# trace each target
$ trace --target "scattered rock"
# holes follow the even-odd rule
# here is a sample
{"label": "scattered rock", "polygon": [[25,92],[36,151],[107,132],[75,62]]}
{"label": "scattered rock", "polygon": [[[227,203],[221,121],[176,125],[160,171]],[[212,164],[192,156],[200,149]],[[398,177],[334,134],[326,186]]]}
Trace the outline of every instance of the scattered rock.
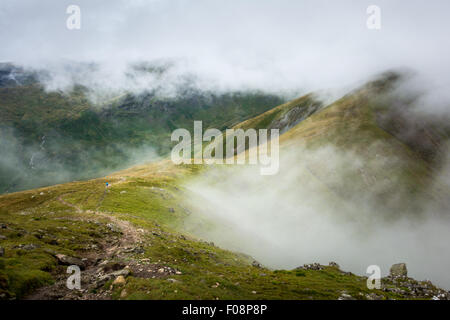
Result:
{"label": "scattered rock", "polygon": [[341,296],[337,299],[340,300],[356,300],[355,298],[350,295],[346,293],[341,293]]}
{"label": "scattered rock", "polygon": [[257,261],[255,259],[252,263],[252,267],[253,266],[257,268],[262,268],[261,264]]}
{"label": "scattered rock", "polygon": [[0,235],[0,240],[5,240],[8,238],[6,236],[2,235]]}
{"label": "scattered rock", "polygon": [[378,295],[374,293],[369,293],[371,294],[366,294],[365,296],[367,300],[382,300],[385,298],[381,295]]}
{"label": "scattered rock", "polygon": [[32,244],[27,244],[23,246],[22,249],[27,250],[32,250],[36,249],[40,247],[40,245]]}
{"label": "scattered rock", "polygon": [[107,223],[106,226],[109,229],[113,232],[120,232],[120,229],[118,227],[111,223]]}
{"label": "scattered rock", "polygon": [[3,247],[0,247],[0,257],[3,257],[5,253],[5,251]]}
{"label": "scattered rock", "polygon": [[169,212],[172,213],[176,212],[175,211],[174,208],[169,208]]}
{"label": "scattered rock", "polygon": [[127,296],[128,292],[127,293],[126,289],[123,289],[120,294],[120,298],[125,298]]}
{"label": "scattered rock", "polygon": [[314,270],[318,271],[319,270],[323,270],[323,266],[322,266],[318,263],[314,263],[310,264],[305,264],[302,266],[296,268],[295,270]]}
{"label": "scattered rock", "polygon": [[94,286],[95,288],[99,288],[103,286],[106,282],[114,278],[118,278],[120,276],[126,277],[130,274],[130,270],[128,269],[123,269],[118,271],[101,276],[98,279],[95,283]]}
{"label": "scattered rock", "polygon": [[391,266],[390,271],[390,276],[394,278],[399,277],[407,277],[407,268],[405,263],[399,263]]}
{"label": "scattered rock", "polygon": [[138,247],[130,247],[124,248],[123,252],[134,253],[138,254],[142,254],[145,253],[145,249],[141,246],[136,246]]}
{"label": "scattered rock", "polygon": [[122,276],[126,277],[131,273],[129,269],[128,268],[124,268],[124,269],[117,271],[114,272],[110,274],[109,275],[117,277],[120,276]]}
{"label": "scattered rock", "polygon": [[432,297],[432,300],[449,300],[450,298],[450,292],[446,292],[448,293],[441,293],[436,295]]}
{"label": "scattered rock", "polygon": [[40,245],[32,244],[20,244],[15,246],[14,245],[13,249],[17,249],[30,250],[28,251],[36,249],[40,247]]}

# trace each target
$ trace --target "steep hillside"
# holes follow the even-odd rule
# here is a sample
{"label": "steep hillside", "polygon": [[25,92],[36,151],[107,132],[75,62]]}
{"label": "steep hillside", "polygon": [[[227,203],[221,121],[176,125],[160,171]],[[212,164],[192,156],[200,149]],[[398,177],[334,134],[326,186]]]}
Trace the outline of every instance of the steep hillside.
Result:
{"label": "steep hillside", "polygon": [[308,172],[345,200],[350,200],[368,193],[374,196],[376,202],[394,211],[403,208],[410,212],[420,211],[421,203],[433,201],[447,208],[450,189],[437,180],[444,161],[450,134],[450,126],[446,118],[416,111],[418,97],[411,94],[406,96],[399,94],[396,89],[406,76],[396,73],[388,72],[331,104],[325,106],[312,93],[271,110],[234,127],[243,129],[254,128],[278,128],[282,134],[280,138],[281,152],[287,153],[299,148],[315,152],[331,147],[347,154],[353,154],[358,161],[336,174],[332,159],[325,157],[298,164],[306,167]]}
{"label": "steep hillside", "polygon": [[[369,290],[366,286],[366,278],[342,271],[335,265],[326,266],[312,265],[293,270],[272,270],[261,266],[245,255],[224,250],[181,231],[184,218],[191,213],[180,204],[185,192],[179,186],[183,180],[201,172],[200,168],[194,166],[176,167],[164,160],[157,164],[137,167],[116,174],[108,178],[61,185],[0,196],[1,238],[2,256],[0,260],[0,293],[2,298],[61,299],[298,299],[332,299],[353,297],[359,299],[384,299],[427,298],[446,293],[427,282],[419,282],[406,278],[384,278],[385,290]],[[82,266],[82,291],[68,290],[65,285],[67,277],[66,268],[70,263]],[[121,276],[125,276],[125,282],[114,281]],[[110,183],[111,187],[105,188],[105,181]],[[411,291],[414,286],[419,289]]]}
{"label": "steep hillside", "polygon": [[279,129],[281,134],[287,131],[299,123],[320,110],[324,106],[320,99],[313,94],[309,94],[274,108],[258,116],[245,121],[235,126],[234,129],[242,129],[246,130],[250,128],[257,130],[260,129]]}

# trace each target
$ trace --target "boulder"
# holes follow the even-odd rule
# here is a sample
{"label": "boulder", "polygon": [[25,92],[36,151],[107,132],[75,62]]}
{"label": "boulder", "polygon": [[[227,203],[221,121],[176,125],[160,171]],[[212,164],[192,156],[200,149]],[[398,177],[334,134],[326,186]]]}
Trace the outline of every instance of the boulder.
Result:
{"label": "boulder", "polygon": [[399,263],[391,266],[390,271],[390,276],[395,278],[396,277],[407,277],[407,268],[405,263]]}
{"label": "boulder", "polygon": [[113,282],[113,286],[122,286],[126,284],[126,280],[124,276],[123,275],[119,275]]}
{"label": "boulder", "polygon": [[85,267],[85,263],[81,259],[69,256],[67,256],[63,254],[56,254],[55,256],[58,261],[59,264],[64,265],[76,265],[80,267],[80,269],[84,269]]}

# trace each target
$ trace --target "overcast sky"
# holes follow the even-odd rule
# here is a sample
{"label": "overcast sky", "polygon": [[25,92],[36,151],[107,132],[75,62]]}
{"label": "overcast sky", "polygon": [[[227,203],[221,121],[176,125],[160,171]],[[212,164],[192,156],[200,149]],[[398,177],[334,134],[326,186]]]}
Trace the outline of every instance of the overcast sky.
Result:
{"label": "overcast sky", "polygon": [[[368,1],[360,0],[319,1],[293,0],[229,0],[225,1],[207,0],[98,0],[0,0],[0,61],[8,61],[40,67],[72,61],[96,61],[112,72],[122,71],[128,63],[141,60],[170,59],[177,61],[179,70],[193,72],[208,84],[214,83],[233,89],[245,87],[276,90],[298,88],[316,89],[349,84],[388,68],[411,67],[441,85],[450,83],[448,75],[450,70],[450,0],[413,1],[409,0]],[[67,15],[66,8],[73,3],[81,8],[81,30],[68,30],[66,26]],[[373,3],[381,8],[381,30],[369,30],[366,25],[368,15],[365,10]]]}

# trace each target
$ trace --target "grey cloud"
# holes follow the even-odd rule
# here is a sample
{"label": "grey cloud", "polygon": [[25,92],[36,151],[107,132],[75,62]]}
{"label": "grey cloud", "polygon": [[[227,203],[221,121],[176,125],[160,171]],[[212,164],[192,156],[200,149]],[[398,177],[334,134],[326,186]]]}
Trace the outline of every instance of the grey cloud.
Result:
{"label": "grey cloud", "polygon": [[[379,32],[366,29],[366,8],[373,2],[344,0],[338,1],[223,1],[187,0],[149,1],[30,1],[5,0],[0,4],[1,22],[0,37],[3,43],[0,53],[0,60],[13,61],[40,68],[75,61],[100,63],[107,74],[98,73],[93,81],[111,86],[109,82],[126,87],[127,83],[121,76],[130,63],[143,60],[168,59],[176,61],[178,74],[191,73],[198,75],[199,85],[225,89],[256,88],[270,90],[310,90],[350,84],[385,69],[406,66],[417,70],[427,79],[431,79],[443,86],[449,85],[450,52],[447,39],[450,22],[446,16],[450,10],[449,1],[376,1],[382,12],[382,28]],[[80,5],[82,14],[82,30],[70,31],[66,29],[66,7],[70,4]]]}

